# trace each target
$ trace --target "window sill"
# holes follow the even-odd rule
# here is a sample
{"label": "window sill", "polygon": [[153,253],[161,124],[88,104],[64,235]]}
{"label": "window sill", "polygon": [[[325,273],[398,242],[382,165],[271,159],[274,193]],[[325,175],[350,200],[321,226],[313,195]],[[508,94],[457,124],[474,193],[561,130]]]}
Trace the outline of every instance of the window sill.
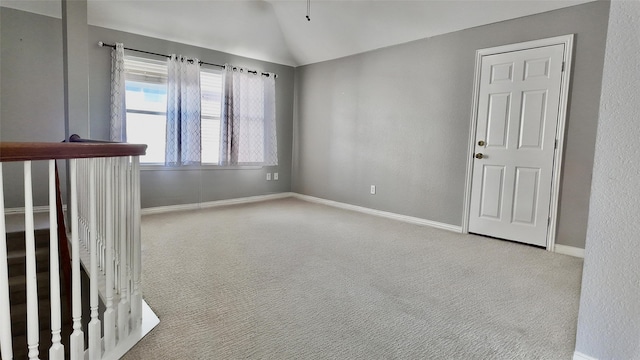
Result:
{"label": "window sill", "polygon": [[258,170],[263,168],[263,166],[259,165],[233,166],[208,165],[192,166],[178,166],[174,167],[170,166],[166,166],[162,164],[140,164],[140,171],[199,171],[222,170]]}

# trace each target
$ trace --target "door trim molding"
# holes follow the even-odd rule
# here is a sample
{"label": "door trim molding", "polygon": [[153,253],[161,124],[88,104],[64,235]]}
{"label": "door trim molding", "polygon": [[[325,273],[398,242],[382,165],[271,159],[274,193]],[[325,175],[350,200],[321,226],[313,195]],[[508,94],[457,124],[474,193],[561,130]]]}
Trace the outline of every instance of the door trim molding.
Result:
{"label": "door trim molding", "polygon": [[557,129],[556,133],[557,147],[554,156],[551,193],[550,210],[549,214],[550,218],[547,234],[546,249],[554,252],[557,228],[560,183],[562,167],[562,154],[563,154],[569,90],[571,76],[574,33],[561,36],[477,50],[475,60],[474,83],[473,87],[472,110],[470,120],[470,128],[468,144],[467,159],[462,226],[462,233],[468,233],[471,199],[471,191],[473,167],[473,161],[472,157],[474,150],[480,84],[481,64],[484,56],[561,44],[565,46],[563,61],[565,65],[561,77],[561,83]]}

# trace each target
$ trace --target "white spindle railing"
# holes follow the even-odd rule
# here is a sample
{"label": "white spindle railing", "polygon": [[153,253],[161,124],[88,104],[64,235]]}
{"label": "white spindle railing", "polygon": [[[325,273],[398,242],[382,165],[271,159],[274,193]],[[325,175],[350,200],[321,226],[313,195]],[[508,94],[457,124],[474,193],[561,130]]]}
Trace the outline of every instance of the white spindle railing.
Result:
{"label": "white spindle railing", "polygon": [[0,163],[0,250],[0,319],[4,319],[0,323],[0,355],[2,359],[13,359],[12,343],[10,314],[9,287],[8,265],[7,256],[6,235],[4,199],[2,163]]}
{"label": "white spindle railing", "polygon": [[129,284],[127,280],[129,267],[128,261],[127,234],[127,216],[126,199],[128,194],[128,190],[126,184],[126,174],[124,170],[127,165],[126,159],[121,159],[115,168],[119,176],[117,176],[119,186],[119,192],[115,195],[119,197],[119,214],[122,215],[117,217],[117,221],[119,233],[118,264],[117,264],[120,281],[119,282],[119,289],[120,301],[118,305],[118,337],[121,338],[125,337],[129,331],[129,324],[128,320],[130,308],[129,305],[128,292]]}
{"label": "white spindle railing", "polygon": [[114,232],[114,216],[113,209],[114,197],[113,164],[113,159],[107,159],[105,179],[105,250],[105,268],[106,274],[105,278],[106,282],[105,286],[106,308],[104,315],[104,345],[106,353],[115,347],[116,336],[116,309],[114,309],[114,281],[115,273],[114,242],[113,238]]}
{"label": "white spindle railing", "polygon": [[79,359],[83,356],[84,350],[84,334],[81,319],[82,314],[81,293],[80,252],[80,240],[78,200],[77,169],[77,159],[72,159],[69,161],[70,171],[70,188],[71,192],[70,196],[71,208],[71,251],[72,265],[71,263],[72,313],[73,331],[71,335],[70,344],[70,354],[71,360]]}
{"label": "white spindle railing", "polygon": [[131,187],[133,204],[130,208],[133,213],[133,219],[131,228],[132,234],[132,270],[133,275],[132,306],[132,314],[133,326],[137,328],[141,325],[142,317],[142,292],[141,277],[142,273],[141,242],[141,227],[140,180],[139,157],[132,158]]}
{"label": "white spindle railing", "polygon": [[[140,195],[139,160],[138,155],[110,157],[72,158],[68,161],[70,189],[69,193],[71,268],[71,310],[70,319],[62,320],[61,282],[57,226],[55,160],[48,160],[50,277],[50,302],[51,346],[48,353],[50,359],[59,360],[66,358],[62,335],[63,324],[71,324],[73,329],[66,354],[72,359],[94,359],[113,358],[114,354],[122,354],[122,346],[132,346],[130,335],[140,338],[143,310],[141,283]],[[39,343],[38,290],[36,267],[36,244],[33,209],[32,161],[20,159],[24,164],[24,185],[27,306],[27,346],[29,359],[39,359]],[[0,353],[3,360],[13,358],[17,344],[12,344],[11,313],[7,248],[2,167],[0,162],[0,255]],[[82,306],[88,306],[90,319],[86,330],[82,324]],[[89,276],[88,289],[83,289],[81,281],[81,265]],[[88,292],[89,304],[82,304],[82,291]],[[85,349],[85,331],[89,335]],[[105,312],[100,314],[101,301]]]}
{"label": "white spindle railing", "polygon": [[56,199],[57,195],[55,169],[55,160],[49,160],[49,208],[50,244],[50,280],[51,320],[52,344],[49,351],[49,360],[60,360],[64,359],[64,347],[62,344],[61,330],[62,325],[61,310],[60,273],[58,238],[57,213]]}
{"label": "white spindle railing", "polygon": [[29,359],[39,359],[39,333],[38,310],[37,280],[35,246],[35,232],[33,212],[32,180],[31,169],[31,161],[24,161],[24,182],[25,214],[25,246],[26,268],[27,304],[27,325],[28,355]]}
{"label": "white spindle railing", "polygon": [[88,159],[89,175],[88,181],[90,185],[89,188],[89,216],[90,230],[89,239],[90,243],[89,247],[90,255],[90,278],[92,279],[90,283],[90,310],[89,337],[89,359],[99,359],[101,356],[101,323],[98,317],[99,300],[98,297],[98,267],[99,251],[97,233],[98,229],[97,216],[97,212],[98,202],[97,204],[96,185],[97,181],[96,176],[96,171],[97,161],[94,157],[93,159]]}
{"label": "white spindle railing", "polygon": [[[117,339],[127,338],[131,328],[137,328],[141,322],[142,299],[140,295],[140,214],[139,189],[134,188],[139,185],[139,161],[137,157],[122,157],[116,158],[78,160],[79,169],[77,176],[85,185],[80,191],[85,200],[80,207],[82,209],[78,215],[79,221],[86,229],[78,232],[86,237],[80,239],[80,249],[86,249],[85,257],[89,257],[91,320],[89,324],[89,359],[100,359],[100,346],[102,337],[98,309],[98,294],[101,294],[105,304],[104,321],[104,350],[114,348]],[[98,216],[99,211],[104,211],[104,216]]]}

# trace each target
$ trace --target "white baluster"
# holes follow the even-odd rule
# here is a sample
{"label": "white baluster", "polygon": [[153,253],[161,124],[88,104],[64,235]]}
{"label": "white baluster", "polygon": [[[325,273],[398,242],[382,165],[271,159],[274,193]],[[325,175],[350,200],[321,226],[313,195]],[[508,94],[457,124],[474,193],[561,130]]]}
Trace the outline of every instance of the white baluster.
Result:
{"label": "white baluster", "polygon": [[89,215],[90,237],[89,241],[90,261],[90,321],[88,326],[89,336],[89,359],[93,360],[101,358],[101,323],[98,317],[99,298],[98,291],[98,281],[99,277],[98,268],[98,254],[99,250],[97,236],[97,198],[96,194],[97,190],[96,167],[97,160],[93,158],[88,160],[89,174]]}
{"label": "white baluster", "polygon": [[113,177],[112,173],[113,159],[109,158],[105,164],[106,168],[106,178],[105,189],[106,193],[105,206],[106,217],[105,222],[106,227],[105,231],[106,255],[106,309],[104,313],[104,337],[105,353],[107,353],[115,347],[115,313],[113,301],[114,289],[114,277],[113,240],[114,231],[113,212]]}
{"label": "white baluster", "polygon": [[105,169],[107,162],[106,158],[99,159],[98,176],[98,188],[97,192],[98,198],[98,235],[99,267],[104,275],[105,265],[105,245],[104,241],[105,229],[105,221],[104,217],[105,213],[105,191],[106,171]]}
{"label": "white baluster", "polygon": [[84,205],[83,200],[85,197],[84,189],[83,172],[83,160],[81,159],[76,160],[77,164],[77,196],[78,216],[77,214],[79,231],[83,233],[82,237],[78,232],[78,240],[81,245],[84,237]]}
{"label": "white baluster", "polygon": [[133,283],[133,259],[134,255],[133,246],[133,200],[132,169],[129,157],[127,157],[127,230],[128,261],[127,276],[130,305],[132,307]]}
{"label": "white baluster", "polygon": [[72,308],[73,330],[70,339],[70,352],[71,360],[76,360],[84,359],[84,334],[82,329],[81,316],[82,318],[80,259],[79,245],[78,208],[77,168],[77,160],[72,158],[69,162],[70,167],[71,199],[71,220],[72,242]]}
{"label": "white baluster", "polygon": [[110,178],[111,174],[110,166],[111,166],[111,158],[105,158],[103,163],[104,169],[103,168],[104,176],[103,186],[102,193],[103,197],[102,200],[104,208],[102,214],[102,230],[101,234],[103,242],[103,260],[104,266],[103,270],[106,276],[106,261],[107,263],[106,254],[106,233],[108,225],[107,222],[107,211],[106,207],[107,197],[107,188],[110,186],[111,182]]}
{"label": "white baluster", "polygon": [[6,232],[4,202],[4,194],[2,170],[2,163],[0,163],[0,357],[3,359],[13,359],[11,326],[10,313],[9,290],[8,275],[7,253],[6,244]]}
{"label": "white baluster", "polygon": [[83,172],[81,178],[80,178],[83,189],[82,195],[79,198],[83,206],[82,216],[84,227],[84,236],[80,237],[80,240],[85,250],[89,251],[89,210],[88,206],[89,204],[88,171],[88,159],[83,159],[81,160]]}
{"label": "white baluster", "polygon": [[81,167],[81,175],[79,179],[82,190],[79,194],[78,200],[82,206],[81,217],[83,228],[83,236],[79,237],[80,242],[85,249],[88,250],[88,245],[87,240],[89,236],[88,221],[88,211],[87,206],[88,202],[87,173],[87,168],[86,159],[78,160]]}
{"label": "white baluster", "polygon": [[138,156],[134,156],[132,159],[132,193],[133,197],[132,201],[133,215],[133,236],[132,240],[133,254],[133,283],[132,306],[132,316],[134,327],[137,328],[141,325],[142,313],[142,300],[141,277],[141,234],[140,229],[141,225],[140,202],[140,186],[139,179],[140,173]]}
{"label": "white baluster", "polygon": [[64,360],[64,347],[61,343],[61,310],[60,287],[60,276],[57,224],[57,216],[56,199],[57,193],[55,181],[55,160],[49,160],[49,212],[50,234],[50,287],[51,321],[52,344],[49,350],[49,358],[52,360]]}
{"label": "white baluster", "polygon": [[29,352],[28,353],[29,359],[39,359],[39,352],[38,348],[39,342],[38,307],[37,282],[35,247],[34,223],[33,214],[32,178],[31,171],[31,161],[24,161],[25,211],[25,243],[26,265],[27,306],[27,340]]}
{"label": "white baluster", "polygon": [[113,231],[114,241],[113,239],[114,255],[114,285],[115,293],[119,294],[120,288],[120,271],[119,246],[120,244],[118,240],[120,222],[119,211],[119,195],[121,190],[120,187],[120,167],[118,158],[113,158],[113,193],[112,198],[113,202],[112,207]]}
{"label": "white baluster", "polygon": [[[83,205],[82,200],[84,197],[83,190],[82,173],[83,168],[82,165],[82,159],[77,159],[79,160],[75,160],[77,165],[76,185],[77,187],[77,197],[76,197],[78,213],[77,214],[79,231],[84,231],[80,229],[83,227]],[[78,234],[79,243],[81,236]]]}
{"label": "white baluster", "polygon": [[102,200],[102,182],[104,174],[102,173],[103,163],[104,158],[94,159],[95,163],[96,189],[95,188],[96,194],[96,243],[97,241],[96,247],[98,267],[99,271],[103,269],[102,246],[102,211],[104,207]]}
{"label": "white baluster", "polygon": [[132,203],[132,182],[130,160],[131,159],[127,158],[127,175],[126,180],[127,196],[126,200],[127,220],[127,233],[126,231],[127,241],[128,261],[127,276],[130,305],[132,306],[133,284],[133,245],[132,241],[133,235],[133,228],[132,224],[133,220]]}
{"label": "white baluster", "polygon": [[102,175],[101,188],[100,192],[101,196],[101,215],[100,219],[101,226],[100,235],[102,247],[101,251],[102,257],[102,271],[106,276],[106,229],[107,225],[106,220],[106,196],[108,177],[107,179],[108,171],[107,169],[111,161],[107,158],[104,158],[102,164]]}
{"label": "white baluster", "polygon": [[118,334],[120,342],[129,334],[129,313],[130,307],[128,293],[129,282],[127,277],[129,272],[128,261],[127,231],[126,227],[127,223],[127,189],[126,185],[127,165],[128,158],[122,156],[119,160],[120,164],[120,179],[119,177],[120,187],[119,212],[118,214],[120,222],[118,240],[120,244],[119,249],[120,271],[120,302],[118,308]]}

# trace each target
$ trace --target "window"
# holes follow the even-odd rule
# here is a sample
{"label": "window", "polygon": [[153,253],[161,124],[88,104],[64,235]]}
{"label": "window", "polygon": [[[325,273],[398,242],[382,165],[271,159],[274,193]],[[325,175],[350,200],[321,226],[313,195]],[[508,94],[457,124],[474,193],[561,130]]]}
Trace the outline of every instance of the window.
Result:
{"label": "window", "polygon": [[127,142],[148,144],[146,155],[139,160],[143,163],[164,163],[165,150],[167,92],[166,84],[167,76],[167,68],[165,62],[133,57],[125,57],[125,77],[127,120]]}
{"label": "window", "polygon": [[202,164],[219,164],[220,139],[220,128],[222,100],[222,72],[210,69],[201,69],[200,77],[201,83],[201,158]]}
{"label": "window", "polygon": [[[125,56],[125,76],[127,119],[127,142],[148,144],[147,154],[141,158],[141,163],[152,164],[164,164],[165,158],[166,120],[167,98],[167,62],[130,56]],[[219,161],[221,104],[222,100],[222,71],[215,69],[201,68],[200,74],[201,78],[201,160],[202,164],[218,165]]]}

